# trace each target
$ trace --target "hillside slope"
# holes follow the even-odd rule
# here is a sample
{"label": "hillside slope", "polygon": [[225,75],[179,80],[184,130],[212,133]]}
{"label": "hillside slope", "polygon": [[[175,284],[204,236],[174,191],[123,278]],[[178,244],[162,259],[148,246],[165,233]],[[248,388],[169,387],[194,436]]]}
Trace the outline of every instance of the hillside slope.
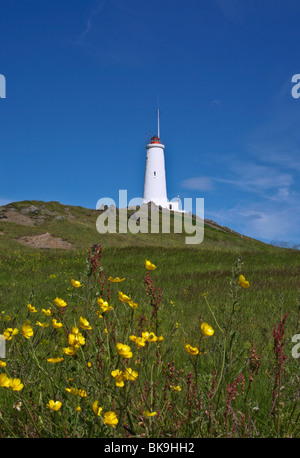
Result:
{"label": "hillside slope", "polygon": [[[104,247],[128,247],[133,246],[173,247],[199,250],[211,247],[228,250],[275,250],[271,246],[237,233],[210,220],[205,220],[204,240],[201,244],[185,245],[185,234],[161,234],[142,233],[134,234],[128,232],[124,234],[113,233],[99,234],[96,228],[96,222],[100,211],[77,206],[67,206],[58,202],[26,201],[12,203],[0,207],[0,251],[23,249],[27,250],[42,249],[86,249],[96,242],[101,242]],[[171,227],[174,218],[171,214]],[[133,212],[129,211],[127,215],[131,216]]]}

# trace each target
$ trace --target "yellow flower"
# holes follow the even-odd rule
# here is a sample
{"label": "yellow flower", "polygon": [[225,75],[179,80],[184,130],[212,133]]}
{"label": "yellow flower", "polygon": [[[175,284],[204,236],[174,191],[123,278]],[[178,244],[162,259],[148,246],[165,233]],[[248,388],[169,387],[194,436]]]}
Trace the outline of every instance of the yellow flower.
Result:
{"label": "yellow flower", "polygon": [[9,388],[14,391],[20,391],[22,390],[24,386],[19,378],[14,378],[16,379],[10,379],[9,382]]}
{"label": "yellow flower", "polygon": [[101,416],[101,414],[103,410],[103,408],[101,407],[99,407],[99,401],[98,400],[94,401],[94,402],[92,406],[93,411],[96,415]]}
{"label": "yellow flower", "polygon": [[67,305],[67,303],[62,299],[57,297],[54,301],[55,304],[59,307],[66,307]]}
{"label": "yellow flower", "polygon": [[47,316],[51,316],[52,312],[51,309],[47,309],[47,310],[43,308],[41,311],[43,313]]}
{"label": "yellow flower", "polygon": [[79,406],[77,406],[76,411],[79,412],[81,411],[81,407]]}
{"label": "yellow flower", "polygon": [[27,307],[30,312],[36,313],[37,311],[35,307],[30,304],[27,304]]}
{"label": "yellow flower", "polygon": [[57,357],[55,358],[51,358],[47,359],[48,362],[53,363],[57,363],[62,361],[65,359],[62,357]]}
{"label": "yellow flower", "polygon": [[109,276],[111,277],[108,277],[108,280],[111,282],[115,282],[117,283],[121,282],[125,280],[125,278],[122,278],[122,279],[118,277],[112,278],[114,277]]}
{"label": "yellow flower", "polygon": [[121,387],[125,386],[124,385],[124,380],[127,380],[124,377],[123,371],[121,371],[118,369],[117,369],[113,371],[112,370],[111,375],[115,378],[115,382],[116,386]]}
{"label": "yellow flower", "polygon": [[135,381],[137,379],[138,375],[139,374],[135,371],[133,371],[130,367],[126,369],[125,370],[123,374],[123,375],[125,379],[131,381]]}
{"label": "yellow flower", "polygon": [[138,303],[134,303],[131,299],[128,303],[130,307],[134,309],[138,309]]}
{"label": "yellow flower", "polygon": [[6,367],[7,363],[3,361],[0,361],[0,368]]}
{"label": "yellow flower", "polygon": [[33,336],[34,333],[32,328],[29,324],[25,323],[22,326],[21,331],[23,335],[26,339],[28,339]]}
{"label": "yellow flower", "polygon": [[92,363],[90,362],[88,362],[87,365],[88,368],[91,368],[92,367]]}
{"label": "yellow flower", "polygon": [[148,417],[152,417],[158,414],[156,413],[158,412],[143,411],[143,416]]}
{"label": "yellow flower", "polygon": [[146,345],[146,341],[143,337],[139,337],[132,335],[130,337],[129,335],[129,340],[133,341],[138,347],[138,348],[143,347]]}
{"label": "yellow flower", "polygon": [[115,412],[111,411],[107,411],[109,412],[104,413],[104,417],[103,422],[105,424],[107,424],[113,427],[113,428],[118,424],[118,420],[116,415]]}
{"label": "yellow flower", "polygon": [[145,268],[148,270],[155,270],[157,267],[152,263],[148,260],[146,258],[145,263]]}
{"label": "yellow flower", "polygon": [[42,323],[38,321],[37,320],[36,325],[37,325],[41,327],[47,328],[48,326],[49,328],[49,323]]}
{"label": "yellow flower", "polygon": [[86,397],[87,397],[87,393],[86,390],[80,389],[78,391],[78,395],[83,398]]}
{"label": "yellow flower", "polygon": [[6,328],[3,333],[5,340],[11,340],[13,335],[19,334],[17,333],[19,332],[17,328]]}
{"label": "yellow flower", "polygon": [[178,392],[181,391],[181,387],[179,386],[174,386],[170,385],[170,388],[173,390]]}
{"label": "yellow flower", "polygon": [[10,379],[9,378],[5,373],[1,373],[0,376],[0,387],[9,387],[10,383]]}
{"label": "yellow flower", "polygon": [[97,298],[97,302],[100,307],[103,313],[104,312],[114,309],[113,308],[109,306],[108,302],[103,300],[102,298]]}
{"label": "yellow flower", "polygon": [[190,354],[193,355],[198,355],[199,353],[199,351],[197,347],[191,347],[188,343],[185,347],[186,351]]}
{"label": "yellow flower", "polygon": [[132,299],[128,296],[124,294],[120,291],[118,293],[119,300],[124,303],[129,303],[131,300]]}
{"label": "yellow flower", "polygon": [[74,395],[75,396],[79,395],[78,394],[78,390],[77,388],[69,387],[65,389],[66,391]]}
{"label": "yellow flower", "polygon": [[239,285],[243,287],[244,288],[248,288],[250,285],[249,281],[247,281],[243,275],[240,275],[239,278]]}
{"label": "yellow flower", "polygon": [[73,279],[71,279],[71,284],[72,282],[73,287],[77,288],[82,287],[82,283],[81,285],[80,281],[77,281]]}
{"label": "yellow flower", "polygon": [[63,327],[63,325],[60,321],[59,323],[56,318],[53,318],[52,320],[52,324],[55,329],[57,329]]}
{"label": "yellow flower", "polygon": [[56,275],[54,274],[50,274],[49,278],[50,276],[50,279],[55,279],[56,277]]}
{"label": "yellow flower", "polygon": [[80,316],[79,321],[79,325],[82,329],[87,330],[91,330],[92,328],[89,323],[87,319]]}
{"label": "yellow flower", "polygon": [[97,311],[96,312],[97,316],[101,319],[103,318],[103,315],[100,313],[103,313],[99,310]]}
{"label": "yellow flower", "polygon": [[127,358],[131,358],[132,357],[132,353],[130,347],[121,343],[117,343],[116,347],[117,349],[118,354],[123,357]]}
{"label": "yellow flower", "polygon": [[212,336],[214,333],[214,329],[208,324],[204,322],[201,325],[201,329],[203,334],[206,336]]}
{"label": "yellow flower", "polygon": [[155,336],[154,332],[150,332],[150,333],[146,331],[147,332],[142,332],[142,337],[148,342],[156,342],[158,339],[156,335]]}
{"label": "yellow flower", "polygon": [[68,339],[69,345],[76,348],[77,349],[85,344],[85,339],[83,335],[80,333],[78,328],[74,326],[72,329],[72,332],[69,334]]}
{"label": "yellow flower", "polygon": [[77,350],[77,348],[75,348],[71,346],[72,347],[67,347],[63,348],[64,355],[65,354],[69,356],[72,356],[76,354]]}
{"label": "yellow flower", "polygon": [[58,411],[61,407],[62,406],[62,402],[59,401],[49,400],[49,403],[47,405],[50,409],[54,411]]}

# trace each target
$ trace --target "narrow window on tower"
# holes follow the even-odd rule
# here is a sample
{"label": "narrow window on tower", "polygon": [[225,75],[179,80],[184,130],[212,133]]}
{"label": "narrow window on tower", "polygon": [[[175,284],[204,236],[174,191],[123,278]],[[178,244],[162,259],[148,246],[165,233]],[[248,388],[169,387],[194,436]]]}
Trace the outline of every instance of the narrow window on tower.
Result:
{"label": "narrow window on tower", "polygon": [[154,177],[156,177],[156,171],[152,172],[154,173]]}

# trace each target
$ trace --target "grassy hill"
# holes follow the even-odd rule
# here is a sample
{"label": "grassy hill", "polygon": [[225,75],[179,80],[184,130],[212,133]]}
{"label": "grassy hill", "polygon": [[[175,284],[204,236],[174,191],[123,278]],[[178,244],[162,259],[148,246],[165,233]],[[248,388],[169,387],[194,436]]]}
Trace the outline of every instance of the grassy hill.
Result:
{"label": "grassy hill", "polygon": [[[136,234],[99,234],[96,229],[96,220],[100,213],[99,211],[78,206],[68,206],[55,202],[24,201],[9,204],[0,208],[0,253],[8,250],[21,249],[20,244],[30,247],[45,248],[49,247],[54,248],[87,249],[92,244],[100,241],[105,248],[118,247],[163,247],[190,248],[184,244],[185,234],[144,234],[140,233]],[[191,246],[195,250],[205,250],[209,248],[223,250],[245,250],[274,251],[272,247],[261,242],[239,234],[210,220],[205,220],[205,235],[203,243]],[[58,238],[66,242],[65,247],[62,242],[56,244],[52,237]],[[175,216],[171,215],[171,229]],[[47,245],[47,237],[42,238],[47,233],[49,241]],[[133,213],[129,211],[128,217]]]}

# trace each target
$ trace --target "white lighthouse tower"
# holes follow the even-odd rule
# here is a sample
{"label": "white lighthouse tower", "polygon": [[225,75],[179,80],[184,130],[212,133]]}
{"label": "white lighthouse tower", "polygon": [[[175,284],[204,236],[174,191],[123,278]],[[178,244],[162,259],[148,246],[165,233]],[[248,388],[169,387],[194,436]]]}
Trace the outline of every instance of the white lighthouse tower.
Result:
{"label": "white lighthouse tower", "polygon": [[152,137],[150,142],[146,147],[147,153],[146,158],[145,175],[144,182],[143,203],[154,202],[156,205],[173,210],[178,210],[178,202],[168,202],[166,182],[165,161],[164,154],[165,145],[160,140],[159,107],[157,114],[158,118],[158,127],[157,136]]}

